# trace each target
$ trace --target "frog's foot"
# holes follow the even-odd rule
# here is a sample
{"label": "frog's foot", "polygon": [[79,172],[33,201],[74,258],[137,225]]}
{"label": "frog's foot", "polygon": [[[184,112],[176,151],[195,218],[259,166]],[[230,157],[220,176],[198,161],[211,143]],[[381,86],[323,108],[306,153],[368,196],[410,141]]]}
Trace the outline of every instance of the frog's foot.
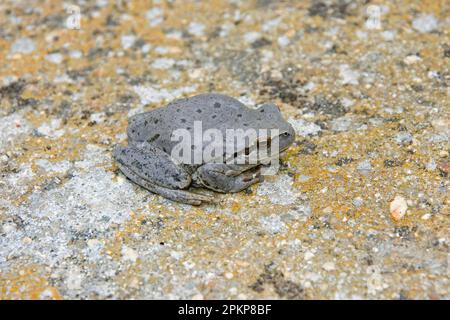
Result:
{"label": "frog's foot", "polygon": [[119,168],[125,176],[137,184],[154,193],[158,194],[171,200],[194,205],[199,205],[205,202],[213,202],[213,197],[182,190],[190,186],[191,178],[183,169],[172,162],[169,156],[158,149],[148,145],[144,150],[138,149],[134,147],[117,147],[114,151],[114,158],[117,160]]}
{"label": "frog's foot", "polygon": [[230,192],[232,193],[241,191],[258,182],[262,181],[263,176],[260,173],[260,167],[258,167],[245,171],[238,175],[228,175],[224,164],[206,164],[199,168],[195,178],[199,183],[207,188],[223,193]]}

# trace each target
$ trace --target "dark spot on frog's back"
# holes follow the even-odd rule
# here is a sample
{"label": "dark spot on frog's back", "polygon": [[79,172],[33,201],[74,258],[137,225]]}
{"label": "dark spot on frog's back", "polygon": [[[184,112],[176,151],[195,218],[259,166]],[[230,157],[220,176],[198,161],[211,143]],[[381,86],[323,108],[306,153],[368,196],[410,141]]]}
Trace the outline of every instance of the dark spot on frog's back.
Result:
{"label": "dark spot on frog's back", "polygon": [[147,142],[151,143],[157,140],[160,136],[160,134],[156,134],[147,140],[149,141]]}
{"label": "dark spot on frog's back", "polygon": [[201,109],[197,109],[196,111],[197,113],[201,113],[203,111]]}
{"label": "dark spot on frog's back", "polygon": [[214,108],[220,108],[221,106],[222,105],[218,102],[215,102],[214,104]]}

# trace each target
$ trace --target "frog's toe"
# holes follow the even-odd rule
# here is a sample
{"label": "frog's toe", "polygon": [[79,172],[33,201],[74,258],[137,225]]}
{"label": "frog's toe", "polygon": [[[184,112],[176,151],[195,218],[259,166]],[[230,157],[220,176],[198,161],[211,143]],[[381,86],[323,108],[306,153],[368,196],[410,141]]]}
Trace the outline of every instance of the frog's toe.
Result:
{"label": "frog's toe", "polygon": [[168,199],[178,202],[187,204],[196,205],[200,205],[204,203],[209,203],[213,202],[214,198],[210,196],[191,192],[183,190],[163,190],[159,187],[156,193],[157,193],[163,196]]}
{"label": "frog's toe", "polygon": [[199,205],[203,203],[210,203],[214,202],[214,198],[211,196],[192,192],[183,190],[175,190],[176,194],[174,200],[180,202],[188,203],[190,204]]}

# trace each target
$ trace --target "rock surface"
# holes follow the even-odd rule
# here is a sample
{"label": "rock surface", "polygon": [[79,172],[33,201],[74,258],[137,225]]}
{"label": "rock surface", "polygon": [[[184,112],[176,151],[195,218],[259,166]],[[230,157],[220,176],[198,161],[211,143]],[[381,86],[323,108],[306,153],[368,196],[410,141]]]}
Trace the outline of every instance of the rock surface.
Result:
{"label": "rock surface", "polygon": [[[68,14],[63,6],[49,1],[41,2],[5,0],[0,3],[0,269],[0,299],[159,298],[231,299],[238,298],[313,299],[333,298],[422,299],[449,299],[449,200],[448,195],[449,131],[449,19],[443,1],[387,2],[380,7],[381,21],[367,24],[367,1],[152,1],[73,1],[81,9],[80,29],[67,29]],[[222,92],[254,105],[274,101],[299,132],[295,145],[283,156],[280,173],[240,194],[217,194],[218,204],[195,207],[175,203],[150,193],[129,182],[119,172],[110,155],[115,144],[126,142],[127,116],[157,108],[175,98],[211,91]],[[396,221],[390,217],[390,202],[399,194],[407,201],[407,213]]]}

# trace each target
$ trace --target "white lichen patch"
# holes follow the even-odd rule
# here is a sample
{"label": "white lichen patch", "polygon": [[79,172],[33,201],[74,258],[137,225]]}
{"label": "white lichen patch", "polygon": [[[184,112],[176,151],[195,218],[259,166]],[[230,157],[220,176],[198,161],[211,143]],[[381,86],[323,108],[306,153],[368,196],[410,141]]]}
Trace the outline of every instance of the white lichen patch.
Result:
{"label": "white lichen patch", "polygon": [[71,162],[67,161],[67,160],[55,162],[52,162],[46,159],[35,159],[35,164],[47,172],[52,173],[66,173],[72,166]]}
{"label": "white lichen patch", "polygon": [[299,195],[300,195],[298,191],[292,186],[293,182],[293,178],[287,175],[280,175],[275,177],[275,181],[271,182],[267,181],[262,182],[258,187],[257,192],[257,196],[267,196],[273,204],[286,205],[294,203]]}
{"label": "white lichen patch", "polygon": [[351,69],[349,65],[345,64],[339,66],[339,74],[341,79],[341,83],[344,85],[348,84],[353,85],[358,85],[359,83],[360,74],[358,71]]}
{"label": "white lichen patch", "polygon": [[146,105],[152,103],[158,103],[162,101],[168,101],[180,97],[184,94],[193,92],[197,88],[194,86],[190,86],[178,88],[179,89],[170,90],[162,88],[149,87],[145,86],[134,86],[133,89],[135,93],[139,96],[141,104]]}
{"label": "white lichen patch", "polygon": [[60,138],[60,137],[64,135],[65,131],[61,126],[61,119],[52,119],[49,123],[45,123],[41,125],[41,126],[37,128],[37,133],[44,136],[54,139]]}
{"label": "white lichen patch", "polygon": [[136,36],[134,35],[125,35],[121,37],[121,44],[123,49],[126,50],[130,49],[134,44],[136,41]]}
{"label": "white lichen patch", "polygon": [[26,37],[18,39],[12,44],[10,51],[10,54],[29,54],[33,52],[36,48],[35,42],[30,38]]}
{"label": "white lichen patch", "polygon": [[[130,219],[130,212],[144,205],[142,200],[146,193],[144,192],[136,193],[133,185],[124,181],[121,183],[113,180],[113,174],[98,167],[86,173],[77,173],[68,181],[60,187],[53,188],[49,190],[36,190],[30,196],[28,201],[16,209],[16,214],[20,215],[23,222],[23,227],[0,238],[0,243],[3,253],[0,257],[0,267],[8,262],[13,257],[28,257],[36,263],[53,264],[60,262],[78,250],[71,242],[73,238],[82,235],[92,235],[98,238],[110,233],[112,226],[121,224]],[[20,240],[26,236],[32,239],[32,243],[24,243]]]}
{"label": "white lichen patch", "polygon": [[61,53],[52,53],[45,56],[45,60],[54,64],[59,64],[63,61],[63,57]]}
{"label": "white lichen patch", "polygon": [[262,229],[269,233],[273,234],[280,233],[286,230],[286,226],[284,222],[281,219],[279,215],[273,214],[268,217],[263,217],[259,219]]}
{"label": "white lichen patch", "polygon": [[204,35],[205,25],[201,23],[195,22],[191,22],[188,27],[188,31],[191,35],[199,37]]}
{"label": "white lichen patch", "polygon": [[149,10],[145,13],[145,16],[148,21],[149,25],[152,27],[154,27],[162,23],[163,21],[163,10],[160,8],[156,7]]}
{"label": "white lichen patch", "polygon": [[32,128],[28,121],[18,114],[17,113],[0,118],[0,150],[1,150],[12,143],[14,143],[19,137],[23,137],[31,132]]}
{"label": "white lichen patch", "polygon": [[152,67],[156,69],[168,69],[172,67],[175,63],[175,61],[174,59],[166,58],[158,58],[152,63]]}
{"label": "white lichen patch", "polygon": [[421,14],[415,18],[412,22],[412,25],[413,29],[422,33],[427,33],[436,30],[438,27],[438,21],[433,15],[429,14]]}
{"label": "white lichen patch", "polygon": [[311,135],[316,135],[321,131],[321,127],[317,125],[314,123],[306,121],[302,119],[299,119],[289,118],[288,121],[293,127],[297,135],[304,137]]}
{"label": "white lichen patch", "polygon": [[103,164],[110,163],[112,159],[111,158],[111,154],[101,147],[93,144],[88,144],[85,149],[83,153],[83,159],[75,162],[75,167],[87,170],[91,169]]}

